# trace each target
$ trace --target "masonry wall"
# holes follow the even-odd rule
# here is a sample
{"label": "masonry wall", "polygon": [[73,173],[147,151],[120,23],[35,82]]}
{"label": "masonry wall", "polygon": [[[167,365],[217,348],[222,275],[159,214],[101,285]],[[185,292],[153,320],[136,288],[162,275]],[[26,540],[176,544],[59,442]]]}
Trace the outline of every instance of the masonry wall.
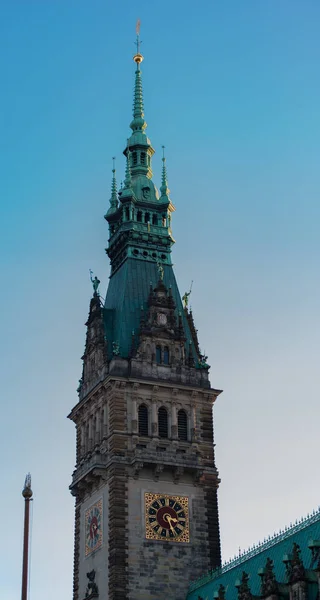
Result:
{"label": "masonry wall", "polygon": [[[128,484],[128,576],[129,600],[176,600],[185,600],[190,580],[195,579],[209,569],[209,556],[207,530],[206,502],[203,489],[196,486],[186,478],[177,484],[173,483],[169,473],[167,477],[165,473],[160,476],[159,481],[153,481],[151,473],[143,471],[138,480],[129,479]],[[145,519],[144,496],[145,492],[160,493],[176,496],[187,496],[189,500],[190,543],[168,542],[145,540]]]}
{"label": "masonry wall", "polygon": [[[96,573],[95,580],[98,586],[99,592],[99,597],[104,600],[108,599],[108,548],[109,512],[108,485],[106,482],[102,487],[84,500],[81,506],[80,513],[80,533],[79,556],[79,600],[84,600],[88,580],[86,574],[94,569]],[[101,499],[103,508],[102,517],[103,542],[101,547],[87,556],[85,554],[85,516],[87,509]]]}

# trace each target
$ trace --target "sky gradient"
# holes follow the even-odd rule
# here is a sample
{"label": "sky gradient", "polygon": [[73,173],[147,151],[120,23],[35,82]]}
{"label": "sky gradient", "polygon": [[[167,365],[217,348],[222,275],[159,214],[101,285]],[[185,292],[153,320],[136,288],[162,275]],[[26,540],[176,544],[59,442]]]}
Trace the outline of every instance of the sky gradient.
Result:
{"label": "sky gradient", "polygon": [[0,300],[1,332],[2,434],[0,440],[2,485],[0,502],[4,543],[0,551],[0,595],[7,600],[19,598],[21,582],[23,503],[21,492],[26,472],[31,471],[34,491],[32,539],[31,600],[70,600],[72,593],[74,502],[68,490],[75,459],[74,425],[65,418],[76,401],[91,289],[89,267],[100,277],[103,297],[108,283],[109,261],[104,251],[109,233],[103,218],[109,203],[112,159],[115,154],[118,182],[124,177],[124,150],[131,120],[136,18],[141,18],[142,64],[147,132],[157,152],[153,160],[154,180],[160,186],[162,143],[166,146],[169,185],[176,210],[172,224],[175,240],[173,259],[181,295],[193,284],[191,302],[202,350],[208,353],[212,386],[224,389],[214,410],[216,455],[221,481],[219,500],[223,559],[227,558],[316,507],[320,501],[318,469],[319,439],[319,301],[320,79],[319,2],[315,0],[224,0],[140,2],[138,7],[129,1],[113,2],[98,0],[1,0],[0,5],[0,70],[2,77],[0,100],[0,188],[2,232],[0,239],[1,291]]}

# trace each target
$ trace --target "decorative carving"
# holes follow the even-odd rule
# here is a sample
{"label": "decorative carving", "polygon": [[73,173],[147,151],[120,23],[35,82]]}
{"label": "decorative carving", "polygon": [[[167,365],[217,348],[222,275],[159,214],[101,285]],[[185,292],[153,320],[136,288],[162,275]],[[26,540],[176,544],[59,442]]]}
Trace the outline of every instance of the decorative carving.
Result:
{"label": "decorative carving", "polygon": [[184,468],[180,466],[181,467],[176,467],[173,472],[173,475],[174,483],[178,483],[180,479],[183,474],[184,470]]}
{"label": "decorative carving", "polygon": [[261,592],[262,596],[266,597],[278,593],[278,586],[274,572],[273,561],[269,558],[267,558],[266,564],[261,574]]}
{"label": "decorative carving", "polygon": [[95,582],[95,571],[93,568],[93,570],[87,573],[88,582],[86,590],[86,594],[85,597],[86,599],[97,598],[99,594],[97,585]]}
{"label": "decorative carving", "polygon": [[238,600],[252,600],[252,594],[249,587],[249,575],[245,572],[243,571],[241,579],[241,583],[239,580],[235,584],[238,590]]}
{"label": "decorative carving", "polygon": [[301,553],[300,546],[294,541],[292,553],[288,560],[285,561],[286,565],[286,571],[289,583],[291,584],[305,579],[305,569],[301,557]]}
{"label": "decorative carving", "polygon": [[194,485],[199,485],[201,484],[201,480],[204,474],[202,470],[197,469],[194,475]]}
{"label": "decorative carving", "polygon": [[311,540],[309,544],[309,548],[311,552],[311,560],[310,569],[314,568],[319,571],[320,569],[320,541],[316,540]]}
{"label": "decorative carving", "polygon": [[113,340],[112,347],[113,356],[117,356],[120,355],[120,346],[118,342],[114,341]]}
{"label": "decorative carving", "polygon": [[225,600],[225,591],[226,593],[225,585],[224,587],[221,583],[218,590],[218,599],[221,600]]}
{"label": "decorative carving", "polygon": [[160,475],[164,469],[164,465],[160,464],[157,464],[154,470],[154,478],[157,482],[159,479]]}
{"label": "decorative carving", "polygon": [[139,474],[142,469],[144,465],[144,463],[142,462],[136,462],[133,466],[133,477],[134,479],[138,479],[139,478]]}

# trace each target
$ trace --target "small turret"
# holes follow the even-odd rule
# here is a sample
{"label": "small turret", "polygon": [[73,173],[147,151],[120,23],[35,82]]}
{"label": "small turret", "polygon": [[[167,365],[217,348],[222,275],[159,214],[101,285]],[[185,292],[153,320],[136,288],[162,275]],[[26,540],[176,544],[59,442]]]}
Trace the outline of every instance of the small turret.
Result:
{"label": "small turret", "polygon": [[111,190],[110,207],[105,217],[106,218],[116,212],[118,208],[118,200],[117,187],[115,173],[116,173],[115,166],[115,157],[113,157],[112,182],[111,186]]}

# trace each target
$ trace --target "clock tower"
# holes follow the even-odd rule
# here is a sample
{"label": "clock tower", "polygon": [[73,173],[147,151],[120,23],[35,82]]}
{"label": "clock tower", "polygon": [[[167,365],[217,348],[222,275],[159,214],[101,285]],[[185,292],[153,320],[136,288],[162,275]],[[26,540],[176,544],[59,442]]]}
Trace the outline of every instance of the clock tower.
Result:
{"label": "clock tower", "polygon": [[160,192],[152,181],[152,157],[155,152],[145,132],[147,125],[144,118],[140,54],[138,37],[135,76],[132,131],[125,149],[126,174],[123,186],[118,192],[113,168],[110,205],[105,217],[109,231],[107,252],[112,267],[104,305],[99,294],[99,280],[93,279],[93,296],[90,303],[82,375],[78,388],[79,400],[68,416],[76,425],[76,465],[70,488],[75,500],[74,585],[73,600],[97,598],[101,600],[185,600],[189,581],[220,565],[220,549],[217,492],[219,481],[214,455],[212,406],[220,391],[211,387],[208,376],[209,366],[200,351],[192,313],[188,306],[188,293],[181,300],[171,261],[172,234],[171,221],[174,210],[168,187],[165,156],[163,162]]}

